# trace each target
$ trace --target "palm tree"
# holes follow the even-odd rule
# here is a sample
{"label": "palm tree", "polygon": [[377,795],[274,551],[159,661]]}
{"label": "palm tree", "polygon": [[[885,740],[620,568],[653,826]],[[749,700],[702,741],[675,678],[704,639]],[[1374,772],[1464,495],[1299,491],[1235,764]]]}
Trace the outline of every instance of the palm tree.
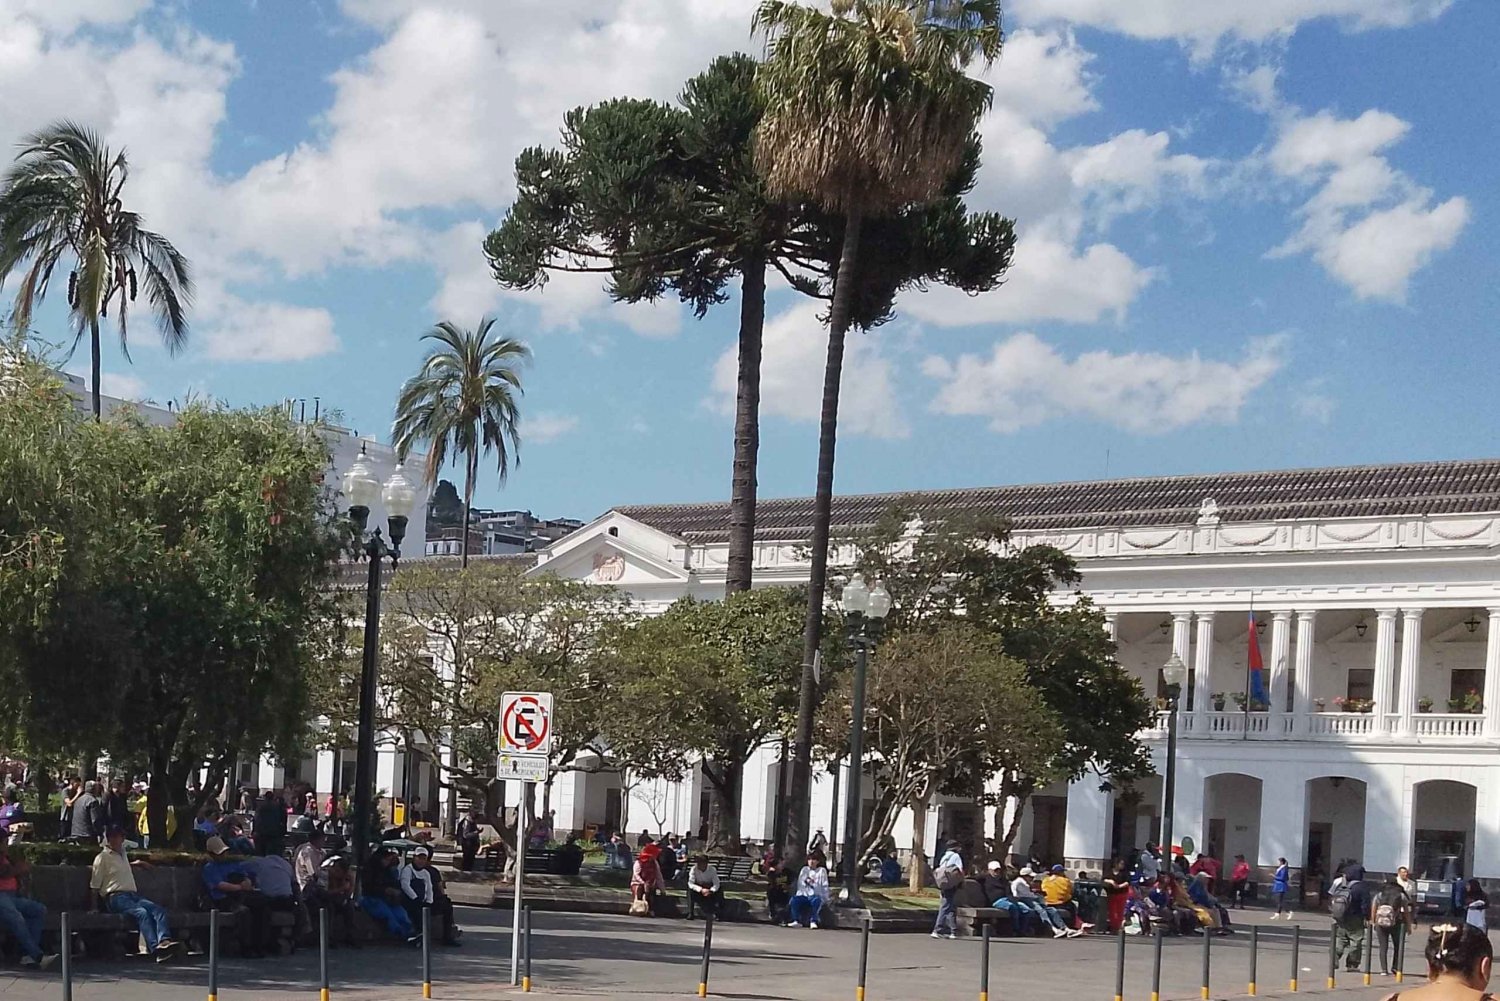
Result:
{"label": "palm tree", "polygon": [[127,320],[129,304],[137,299],[138,284],[144,286],[165,347],[174,354],[185,345],[188,330],[186,311],[191,302],[192,286],[188,262],[164,236],[143,228],[141,216],[124,208],[120,197],[129,173],[125,152],[113,153],[92,130],[64,120],[25,138],[11,168],[0,182],[0,285],[14,271],[24,269],[15,297],[12,322],[18,332],[29,329],[35,304],[44,299],[56,266],[67,257],[75,264],[68,278],[68,299],[75,332],[74,348],[86,331],[90,335],[92,408],[96,420],[100,415],[101,323],[114,302],[121,350],[129,361]]}
{"label": "palm tree", "polygon": [[492,336],[495,319],[486,315],[475,330],[463,330],[447,320],[439,323],[421,339],[435,342],[417,374],[405,383],[398,397],[393,433],[397,453],[403,461],[417,443],[426,443],[428,452],[424,475],[429,488],[434,487],[447,460],[464,457],[465,481],[461,565],[467,568],[469,553],[469,528],[473,495],[481,454],[497,453],[499,481],[503,486],[513,462],[519,464],[520,436],[519,396],[523,395],[520,368],[532,357],[529,346],[515,338]]}
{"label": "palm tree", "polygon": [[816,694],[812,663],[821,641],[832,499],[839,394],[845,341],[853,302],[862,222],[937,200],[967,152],[973,132],[991,100],[990,87],[964,73],[977,60],[988,66],[999,54],[1002,38],[998,0],[833,0],[830,13],[787,0],[761,0],[752,27],[767,37],[767,55],[756,79],[766,108],[756,136],[757,165],[772,196],[785,200],[808,199],[844,217],[844,231],[830,314],[811,549],[812,561],[804,637],[804,658],[794,760],[787,801],[794,806],[787,828],[787,849],[798,857],[807,837],[812,728]]}

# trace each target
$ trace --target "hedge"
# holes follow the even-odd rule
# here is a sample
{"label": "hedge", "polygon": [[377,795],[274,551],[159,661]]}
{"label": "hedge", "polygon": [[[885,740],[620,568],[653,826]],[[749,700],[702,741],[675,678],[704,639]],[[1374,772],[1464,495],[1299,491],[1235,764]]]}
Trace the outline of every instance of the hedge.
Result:
{"label": "hedge", "polygon": [[[92,845],[49,842],[21,842],[10,846],[6,849],[11,859],[24,860],[33,865],[90,866],[100,849]],[[133,851],[126,853],[130,860],[145,860],[158,867],[191,867],[211,859],[206,853],[162,851]]]}

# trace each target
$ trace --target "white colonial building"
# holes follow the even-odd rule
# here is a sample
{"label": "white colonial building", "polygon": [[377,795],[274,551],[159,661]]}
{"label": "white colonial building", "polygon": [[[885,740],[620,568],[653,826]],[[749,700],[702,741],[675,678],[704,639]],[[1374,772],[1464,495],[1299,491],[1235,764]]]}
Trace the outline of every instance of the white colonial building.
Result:
{"label": "white colonial building", "polygon": [[[1294,867],[1324,871],[1343,858],[1382,872],[1456,856],[1465,874],[1500,876],[1500,459],[1070,483],[837,498],[834,507],[834,537],[856,531],[898,499],[932,519],[956,511],[984,511],[1013,519],[1016,544],[1049,543],[1078,559],[1084,593],[1105,610],[1123,663],[1153,696],[1162,691],[1160,668],[1174,651],[1193,669],[1181,719],[1174,829],[1227,857],[1238,852],[1264,867],[1285,855]],[[723,594],[729,506],[719,503],[618,507],[541,553],[533,572],[617,585],[650,611],[688,594],[709,599]],[[1094,777],[1041,791],[1028,806],[1015,847],[1094,868],[1111,855],[1154,840],[1161,813],[1161,779],[1152,778],[1124,790]],[[685,833],[700,829],[706,798],[701,781],[636,786],[624,801],[617,776],[567,773],[558,777],[551,798],[559,829],[618,823]],[[809,536],[810,500],[762,500],[757,511],[756,586],[804,583],[809,571],[798,550]],[[775,812],[779,746],[758,751],[748,770],[741,809],[745,837],[770,838]],[[1245,691],[1249,629],[1255,628],[1268,672],[1269,710],[1240,712],[1232,694]],[[930,840],[993,824],[969,803],[935,804],[925,826]],[[817,777],[813,825],[827,827],[841,814],[827,774]],[[1165,714],[1143,735],[1164,772]],[[1344,700],[1373,701],[1373,712],[1340,711]],[[911,830],[908,816],[896,832],[900,844]]]}

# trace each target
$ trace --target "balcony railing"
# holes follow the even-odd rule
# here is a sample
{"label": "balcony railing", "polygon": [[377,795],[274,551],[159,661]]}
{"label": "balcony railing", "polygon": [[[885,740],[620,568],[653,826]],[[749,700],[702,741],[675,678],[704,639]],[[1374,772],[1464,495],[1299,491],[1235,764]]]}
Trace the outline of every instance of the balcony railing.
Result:
{"label": "balcony railing", "polygon": [[[1383,733],[1380,728],[1381,716],[1375,713],[1315,712],[1299,716],[1290,713],[1272,714],[1263,712],[1215,711],[1199,716],[1179,710],[1178,739],[1363,741],[1393,740],[1399,728],[1399,714],[1387,714],[1388,726]],[[1484,735],[1484,716],[1480,714],[1444,714],[1418,713],[1413,716],[1413,736],[1422,741],[1456,741],[1482,739]],[[1166,739],[1168,711],[1156,711],[1153,725],[1140,732],[1141,739]]]}

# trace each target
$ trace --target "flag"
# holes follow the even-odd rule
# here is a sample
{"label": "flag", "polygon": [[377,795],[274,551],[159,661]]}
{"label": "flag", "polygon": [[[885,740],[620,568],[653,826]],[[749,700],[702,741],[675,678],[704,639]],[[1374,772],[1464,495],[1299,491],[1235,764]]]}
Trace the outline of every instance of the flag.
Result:
{"label": "flag", "polygon": [[1269,705],[1264,675],[1264,667],[1258,642],[1258,632],[1254,609],[1249,613],[1248,632],[1248,668],[1249,680],[1248,705]]}

